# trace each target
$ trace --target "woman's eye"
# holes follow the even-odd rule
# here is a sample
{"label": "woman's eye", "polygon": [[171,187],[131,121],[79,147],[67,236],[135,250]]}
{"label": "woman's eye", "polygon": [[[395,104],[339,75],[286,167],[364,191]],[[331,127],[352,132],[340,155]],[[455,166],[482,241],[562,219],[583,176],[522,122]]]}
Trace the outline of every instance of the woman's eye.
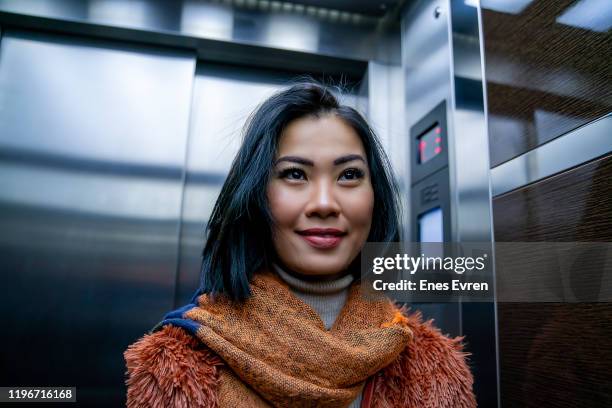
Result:
{"label": "woman's eye", "polygon": [[346,169],[342,174],[341,179],[348,180],[355,180],[364,177],[364,173],[362,170],[354,168],[350,168],[352,169]]}
{"label": "woman's eye", "polygon": [[305,174],[303,170],[296,168],[291,168],[281,171],[280,176],[282,178],[292,179],[299,180],[305,179]]}

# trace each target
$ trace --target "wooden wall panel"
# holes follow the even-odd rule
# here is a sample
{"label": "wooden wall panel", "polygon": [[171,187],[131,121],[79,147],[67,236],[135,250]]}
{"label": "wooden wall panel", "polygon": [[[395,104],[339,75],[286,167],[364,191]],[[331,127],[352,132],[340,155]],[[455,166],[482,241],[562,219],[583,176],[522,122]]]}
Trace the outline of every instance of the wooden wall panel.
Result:
{"label": "wooden wall panel", "polygon": [[[502,407],[612,407],[612,303],[499,303],[498,310],[501,397]],[[559,241],[612,242],[612,154],[599,159],[494,199],[493,206],[495,239],[499,242]]]}
{"label": "wooden wall panel", "polygon": [[[483,12],[483,29],[486,63],[485,70],[487,82],[491,168],[612,111],[612,65],[609,60],[612,53],[612,30],[601,32],[560,23],[556,20],[577,2],[570,0],[535,0],[518,14],[504,13],[487,9],[487,0],[482,0]],[[589,11],[594,17],[606,10],[594,8]],[[602,2],[603,7],[612,7],[612,2]]]}

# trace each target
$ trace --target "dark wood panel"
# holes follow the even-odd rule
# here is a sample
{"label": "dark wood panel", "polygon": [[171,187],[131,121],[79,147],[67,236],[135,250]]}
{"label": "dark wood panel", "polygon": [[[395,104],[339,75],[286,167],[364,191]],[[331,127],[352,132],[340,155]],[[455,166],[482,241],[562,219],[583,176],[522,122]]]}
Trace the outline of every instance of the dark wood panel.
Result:
{"label": "dark wood panel", "polygon": [[[501,398],[503,407],[610,407],[612,403],[612,304],[606,303],[499,303],[498,311]],[[595,241],[612,242],[612,154],[602,158],[494,199],[493,204],[495,241]]]}
{"label": "dark wood panel", "polygon": [[[485,48],[491,166],[493,167],[612,111],[612,65],[609,60],[612,53],[612,31],[601,32],[559,23],[557,19],[574,4],[574,0],[535,0],[518,14],[504,13],[487,9],[487,0],[483,0],[483,28]],[[595,16],[606,11],[594,8],[590,12]],[[612,8],[612,2],[603,2],[604,7]]]}
{"label": "dark wood panel", "polygon": [[612,304],[607,303],[553,304],[505,303],[498,306],[501,401],[503,407],[548,407],[612,407],[612,365],[610,361],[612,346]]}
{"label": "dark wood panel", "polygon": [[599,159],[495,198],[493,202],[494,226],[495,240],[501,242],[520,242],[541,241],[572,242],[576,241],[587,242],[612,242],[612,154]]}

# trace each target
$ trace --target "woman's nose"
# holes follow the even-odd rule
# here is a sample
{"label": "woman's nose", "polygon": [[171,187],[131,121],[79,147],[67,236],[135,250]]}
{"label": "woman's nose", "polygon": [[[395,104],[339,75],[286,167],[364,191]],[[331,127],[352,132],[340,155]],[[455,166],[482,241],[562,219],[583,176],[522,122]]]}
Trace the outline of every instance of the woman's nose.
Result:
{"label": "woman's nose", "polygon": [[330,216],[337,216],[340,212],[340,206],[336,197],[336,193],[333,188],[333,183],[326,181],[320,181],[322,182],[315,183],[306,208],[306,214],[308,217],[317,216],[324,218]]}

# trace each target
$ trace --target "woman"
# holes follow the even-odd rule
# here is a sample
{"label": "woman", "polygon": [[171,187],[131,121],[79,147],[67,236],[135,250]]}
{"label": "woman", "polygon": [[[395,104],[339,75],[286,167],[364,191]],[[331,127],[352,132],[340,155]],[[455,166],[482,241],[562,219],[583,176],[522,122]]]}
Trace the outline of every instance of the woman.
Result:
{"label": "woman", "polygon": [[369,124],[352,108],[340,105],[328,89],[316,83],[298,84],[271,97],[258,108],[247,125],[245,137],[214,208],[203,253],[201,285],[189,305],[170,313],[148,334],[130,346],[124,355],[127,363],[127,406],[134,407],[473,407],[472,379],[459,339],[446,338],[428,322],[422,322],[418,314],[409,315],[386,298],[365,299],[359,284],[359,254],[365,242],[391,242],[400,240],[397,189],[388,161]]}

